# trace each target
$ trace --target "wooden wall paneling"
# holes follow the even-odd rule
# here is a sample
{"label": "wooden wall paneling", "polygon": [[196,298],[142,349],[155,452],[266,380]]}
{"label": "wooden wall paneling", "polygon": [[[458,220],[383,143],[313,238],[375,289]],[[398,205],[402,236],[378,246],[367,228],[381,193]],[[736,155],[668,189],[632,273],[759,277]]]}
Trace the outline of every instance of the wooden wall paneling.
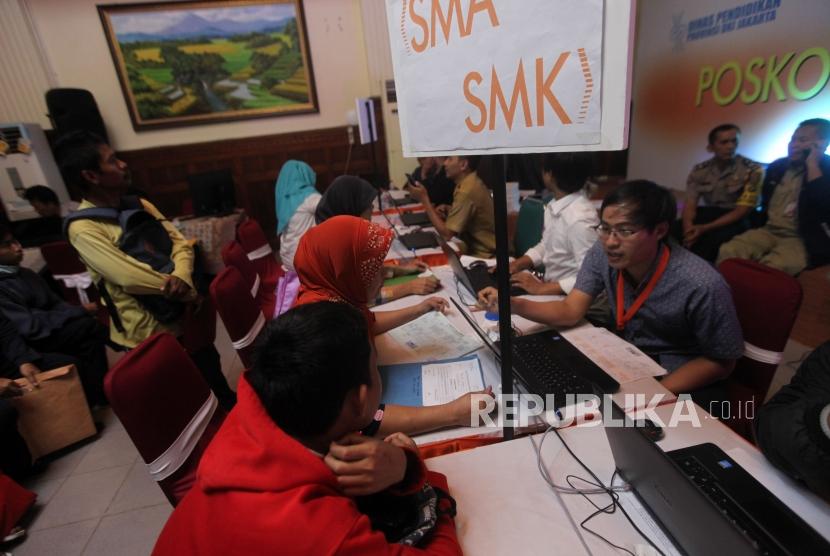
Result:
{"label": "wooden wall paneling", "polygon": [[[322,192],[335,178],[343,173],[349,152],[347,126],[308,131],[174,146],[168,146],[130,151],[120,151],[117,155],[130,166],[133,186],[143,190],[165,215],[172,217],[182,215],[182,202],[189,197],[187,175],[226,168],[231,169],[235,181],[237,205],[258,221],[270,238],[275,232],[274,187],[279,170],[288,159],[296,159],[306,161],[317,173],[317,187]],[[357,130],[355,130],[355,144],[352,149],[349,173],[368,178],[372,175],[371,145],[360,145]],[[388,170],[380,98],[375,98],[379,143],[374,146],[380,183],[388,183]]]}

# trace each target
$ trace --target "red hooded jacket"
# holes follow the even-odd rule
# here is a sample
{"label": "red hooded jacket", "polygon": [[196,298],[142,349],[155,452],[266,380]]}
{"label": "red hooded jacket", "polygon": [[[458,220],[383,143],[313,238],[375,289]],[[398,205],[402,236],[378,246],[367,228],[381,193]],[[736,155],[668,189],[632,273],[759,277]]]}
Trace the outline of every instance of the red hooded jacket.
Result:
{"label": "red hooded jacket", "polygon": [[[461,555],[453,520],[443,515],[427,543],[419,549],[388,543],[382,533],[372,530],[369,519],[358,510],[355,501],[339,492],[334,474],[318,456],[278,428],[267,414],[256,394],[243,376],[239,383],[238,402],[207,449],[200,464],[195,484],[170,517],[159,538],[153,552],[154,556],[262,554],[297,555],[401,555],[416,554]],[[447,490],[446,478],[421,467],[419,482],[427,475],[430,483]]]}

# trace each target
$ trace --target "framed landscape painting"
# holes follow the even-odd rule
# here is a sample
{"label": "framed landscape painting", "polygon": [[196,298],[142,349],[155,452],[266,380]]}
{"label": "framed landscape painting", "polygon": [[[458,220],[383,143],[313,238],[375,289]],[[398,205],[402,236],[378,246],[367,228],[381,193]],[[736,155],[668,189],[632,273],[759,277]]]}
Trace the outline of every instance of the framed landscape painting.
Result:
{"label": "framed landscape painting", "polygon": [[171,2],[105,5],[98,8],[134,128],[140,130],[210,123],[232,120],[319,112],[301,0],[228,0],[221,1]]}

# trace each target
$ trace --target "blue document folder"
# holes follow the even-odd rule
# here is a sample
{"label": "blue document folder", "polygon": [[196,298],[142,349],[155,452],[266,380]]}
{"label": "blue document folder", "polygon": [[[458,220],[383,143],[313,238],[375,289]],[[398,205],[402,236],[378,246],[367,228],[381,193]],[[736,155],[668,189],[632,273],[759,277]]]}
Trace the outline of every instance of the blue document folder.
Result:
{"label": "blue document folder", "polygon": [[[423,406],[422,366],[458,361],[478,360],[478,356],[474,354],[461,358],[423,363],[419,362],[413,363],[388,365],[379,367],[383,388],[382,403],[412,406]],[[481,373],[481,366],[479,361],[479,370]],[[482,383],[484,382],[482,374]]]}

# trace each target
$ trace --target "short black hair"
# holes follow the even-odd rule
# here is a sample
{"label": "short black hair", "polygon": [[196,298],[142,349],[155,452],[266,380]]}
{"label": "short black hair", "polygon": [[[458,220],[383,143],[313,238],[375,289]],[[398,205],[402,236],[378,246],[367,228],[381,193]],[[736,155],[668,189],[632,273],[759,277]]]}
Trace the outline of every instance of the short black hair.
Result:
{"label": "short black hair", "polygon": [[735,129],[739,135],[741,131],[740,127],[735,124],[729,123],[724,123],[726,124],[721,124],[711,129],[708,135],[708,144],[713,146],[717,139],[717,135],[722,132],[729,131]]}
{"label": "short black hair", "polygon": [[818,135],[822,140],[830,140],[830,123],[827,119],[819,118],[813,118],[801,122],[798,127],[811,126],[815,127]]}
{"label": "short black hair", "polygon": [[84,190],[88,189],[88,184],[82,174],[84,170],[100,170],[100,155],[99,146],[107,144],[106,140],[92,132],[84,130],[76,130],[58,138],[53,149],[55,157],[65,183],[74,185]]}
{"label": "short black hair", "polygon": [[576,152],[574,153],[548,153],[544,155],[543,164],[544,172],[552,174],[556,182],[557,188],[566,193],[572,193],[583,189],[592,172],[593,166],[593,154],[586,152]]}
{"label": "short black hair", "polygon": [[460,155],[457,157],[461,160],[467,160],[468,169],[472,172],[476,172],[479,166],[480,161],[481,157],[476,155]]}
{"label": "short black hair", "polygon": [[367,322],[362,313],[348,304],[324,301],[299,306],[285,313],[270,323],[258,339],[253,365],[247,376],[248,380],[271,418],[284,432],[294,437],[305,437],[323,434],[334,425],[349,391],[371,381],[370,366],[371,349]]}
{"label": "short black hair", "polygon": [[600,218],[606,207],[614,205],[626,205],[629,209],[633,223],[652,231],[661,223],[665,222],[671,225],[676,218],[677,210],[675,197],[668,189],[648,180],[632,180],[624,183],[605,197],[600,208]]}
{"label": "short black hair", "polygon": [[52,204],[59,205],[60,202],[56,193],[49,187],[42,185],[35,185],[24,189],[23,196],[28,202],[37,201],[46,204]]}

